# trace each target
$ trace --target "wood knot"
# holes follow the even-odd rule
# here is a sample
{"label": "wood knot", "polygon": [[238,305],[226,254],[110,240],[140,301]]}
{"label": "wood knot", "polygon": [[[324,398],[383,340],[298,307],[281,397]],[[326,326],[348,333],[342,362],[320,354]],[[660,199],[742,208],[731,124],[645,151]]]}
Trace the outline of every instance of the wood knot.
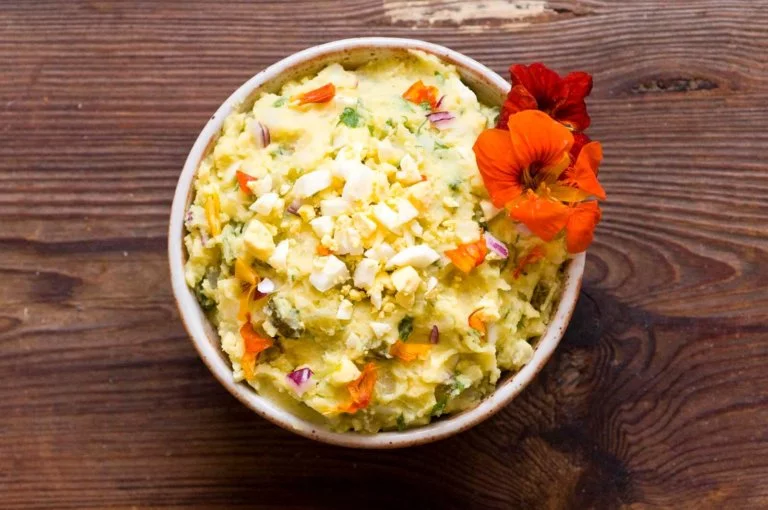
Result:
{"label": "wood knot", "polygon": [[654,79],[637,84],[631,88],[631,92],[637,94],[672,92],[688,92],[704,90],[711,90],[719,88],[719,85],[713,81],[705,78],[686,78],[679,77],[675,78],[666,78]]}

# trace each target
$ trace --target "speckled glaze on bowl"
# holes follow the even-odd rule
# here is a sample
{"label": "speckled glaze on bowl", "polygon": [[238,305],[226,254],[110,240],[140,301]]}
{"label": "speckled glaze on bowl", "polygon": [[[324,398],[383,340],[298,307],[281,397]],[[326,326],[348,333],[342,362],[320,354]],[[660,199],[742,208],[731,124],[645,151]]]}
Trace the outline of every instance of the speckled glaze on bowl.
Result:
{"label": "speckled glaze on bowl", "polygon": [[218,109],[203,129],[188,156],[178,182],[172,206],[168,242],[172,287],[182,320],[201,358],[221,384],[240,401],[261,416],[286,429],[308,438],[345,447],[379,449],[406,447],[437,441],[468,429],[493,415],[510,402],[536,375],[550,357],[563,335],[577,300],[586,258],[582,252],[567,263],[563,293],[549,326],[537,344],[531,361],[517,373],[503,377],[495,391],[474,408],[438,419],[429,425],[400,432],[386,432],[370,435],[334,432],[297,416],[257,393],[248,384],[235,382],[229,361],[221,349],[219,336],[206,317],[184,278],[185,251],[183,246],[184,216],[193,195],[192,183],[199,164],[212,148],[225,118],[232,112],[251,105],[258,94],[264,91],[275,92],[286,82],[317,72],[328,64],[335,62],[354,67],[362,64],[374,57],[384,57],[416,49],[435,55],[455,65],[465,83],[473,89],[480,100],[488,104],[500,105],[510,86],[503,78],[476,61],[445,47],[413,39],[383,38],[357,38],[337,41],[306,49],[282,60],[255,75],[232,94]]}

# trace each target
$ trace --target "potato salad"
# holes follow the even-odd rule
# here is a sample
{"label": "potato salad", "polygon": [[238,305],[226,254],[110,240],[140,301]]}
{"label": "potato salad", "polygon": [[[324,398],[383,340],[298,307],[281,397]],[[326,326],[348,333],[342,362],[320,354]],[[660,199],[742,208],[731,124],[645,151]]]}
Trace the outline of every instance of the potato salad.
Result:
{"label": "potato salad", "polygon": [[370,433],[421,426],[436,418],[475,406],[494,389],[503,373],[517,371],[528,362],[558,300],[567,253],[562,238],[544,244],[490,203],[471,148],[480,133],[494,122],[499,110],[481,103],[452,66],[424,53],[412,52],[405,56],[375,60],[351,70],[333,63],[312,76],[285,84],[277,93],[263,93],[228,118],[196,174],[193,199],[186,216],[186,280],[219,332],[222,348],[231,361],[234,377],[296,414],[336,431]]}

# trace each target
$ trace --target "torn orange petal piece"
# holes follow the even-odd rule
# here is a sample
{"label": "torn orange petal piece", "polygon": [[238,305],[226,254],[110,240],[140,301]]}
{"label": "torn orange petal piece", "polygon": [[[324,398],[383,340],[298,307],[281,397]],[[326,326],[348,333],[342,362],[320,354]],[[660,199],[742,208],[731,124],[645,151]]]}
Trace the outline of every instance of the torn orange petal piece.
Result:
{"label": "torn orange petal piece", "polygon": [[239,298],[239,302],[238,321],[242,321],[246,320],[250,312],[250,305],[253,300],[254,296],[256,292],[256,286],[248,285]]}
{"label": "torn orange petal piece", "polygon": [[400,359],[403,361],[409,362],[422,357],[429,353],[432,344],[425,344],[405,343],[398,339],[391,347],[389,351],[391,355]]}
{"label": "torn orange petal piece", "polygon": [[239,258],[235,260],[235,276],[237,279],[250,285],[255,285],[259,283],[260,278],[254,269],[241,259]]}
{"label": "torn orange petal piece", "polygon": [[258,180],[257,178],[249,175],[243,172],[238,170],[236,174],[237,181],[241,190],[245,193],[250,194],[252,192],[248,186],[249,182]]}
{"label": "torn orange petal piece", "polygon": [[256,356],[254,353],[249,353],[247,352],[242,355],[240,362],[244,375],[245,379],[249,380],[254,377],[254,372]]}
{"label": "torn orange petal piece", "polygon": [[433,86],[427,86],[420,80],[411,85],[402,96],[405,99],[413,103],[418,104],[425,102],[429,103],[430,109],[434,109],[436,106],[439,92],[437,88]]}
{"label": "torn orange petal piece", "polygon": [[529,251],[526,255],[521,258],[516,267],[513,273],[513,278],[516,279],[520,277],[524,269],[528,266],[537,262],[545,257],[546,252],[543,246],[537,245]]}
{"label": "torn orange petal piece", "polygon": [[509,216],[525,225],[536,235],[546,242],[550,241],[565,227],[569,217],[569,208],[561,202],[546,198],[541,198],[529,191],[522,199],[516,201],[508,207]]}
{"label": "torn orange petal piece", "polygon": [[456,249],[446,251],[445,254],[453,263],[458,268],[463,272],[468,273],[483,262],[487,253],[487,247],[484,238],[481,236],[480,240],[470,243],[460,244]]}
{"label": "torn orange petal piece", "polygon": [[486,326],[484,320],[483,313],[483,309],[481,308],[472,312],[468,318],[468,324],[469,326],[482,334],[486,334]]}
{"label": "torn orange petal piece", "polygon": [[360,376],[352,382],[348,383],[347,387],[351,397],[351,402],[347,405],[340,407],[340,411],[352,414],[368,406],[371,401],[377,378],[376,365],[371,362],[365,366]]}
{"label": "torn orange petal piece", "polygon": [[566,246],[569,253],[578,253],[586,250],[593,240],[594,236],[594,231],[601,218],[602,214],[599,206],[596,202],[591,201],[579,204],[571,209],[571,213],[566,228]]}
{"label": "torn orange petal piece", "polygon": [[324,103],[330,101],[335,95],[336,89],[333,83],[329,83],[318,88],[298,95],[296,99],[300,105],[311,103]]}
{"label": "torn orange petal piece", "polygon": [[263,337],[256,332],[250,322],[248,321],[240,328],[240,333],[244,340],[245,348],[246,353],[251,353],[257,355],[273,345],[273,340],[270,338]]}

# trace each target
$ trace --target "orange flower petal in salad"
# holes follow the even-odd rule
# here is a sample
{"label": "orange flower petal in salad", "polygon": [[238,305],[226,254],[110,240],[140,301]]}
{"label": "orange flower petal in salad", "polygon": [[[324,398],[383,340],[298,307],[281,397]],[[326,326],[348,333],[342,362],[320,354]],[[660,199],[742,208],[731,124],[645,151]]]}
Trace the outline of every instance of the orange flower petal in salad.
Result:
{"label": "orange flower petal in salad", "polygon": [[333,83],[329,83],[316,89],[300,94],[295,97],[299,105],[302,105],[310,103],[325,103],[331,100],[335,95],[336,89]]}
{"label": "orange flower petal in salad", "polygon": [[257,355],[273,345],[274,341],[270,338],[260,336],[254,329],[249,320],[240,328],[240,333],[244,340],[245,348],[245,352]]}
{"label": "orange flower petal in salad", "polygon": [[486,326],[484,321],[483,310],[484,309],[480,308],[471,313],[468,318],[468,325],[473,329],[479,332],[484,335],[486,332]]}
{"label": "orange flower petal in salad", "polygon": [[249,175],[239,170],[236,173],[236,178],[240,188],[240,190],[247,194],[251,194],[252,192],[248,186],[249,182],[257,180],[257,178]]}
{"label": "orange flower petal in salad", "polygon": [[456,249],[446,251],[445,254],[453,263],[458,268],[463,272],[468,273],[473,269],[481,264],[485,259],[487,252],[487,247],[483,236],[479,240],[471,243],[460,244]]}
{"label": "orange flower petal in salad", "polygon": [[353,414],[360,410],[365,408],[369,405],[372,398],[377,378],[377,373],[375,364],[373,362],[366,364],[360,376],[352,382],[348,383],[347,388],[350,394],[351,402],[339,409],[341,412]]}
{"label": "orange flower petal in salad", "polygon": [[427,86],[420,80],[411,85],[403,95],[402,97],[407,100],[418,105],[427,102],[430,106],[430,110],[434,110],[437,104],[439,91],[435,86]]}
{"label": "orange flower petal in salad", "polygon": [[391,355],[400,359],[405,362],[409,362],[417,359],[422,358],[428,354],[431,348],[431,344],[405,343],[398,339],[391,347],[389,351]]}
{"label": "orange flower petal in salad", "polygon": [[520,259],[513,273],[513,278],[515,279],[519,278],[526,267],[541,260],[546,256],[546,252],[544,246],[538,245],[534,247]]}
{"label": "orange flower petal in salad", "polygon": [[525,196],[508,206],[510,217],[524,224],[536,235],[543,240],[549,242],[566,226],[570,212],[568,207],[561,202],[550,198],[541,198],[529,189]]}

